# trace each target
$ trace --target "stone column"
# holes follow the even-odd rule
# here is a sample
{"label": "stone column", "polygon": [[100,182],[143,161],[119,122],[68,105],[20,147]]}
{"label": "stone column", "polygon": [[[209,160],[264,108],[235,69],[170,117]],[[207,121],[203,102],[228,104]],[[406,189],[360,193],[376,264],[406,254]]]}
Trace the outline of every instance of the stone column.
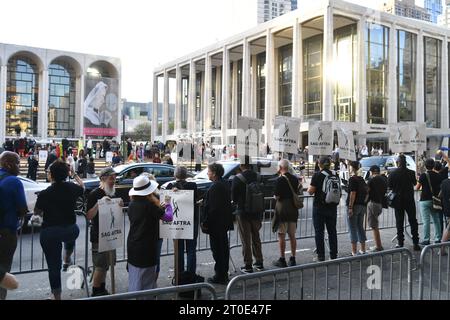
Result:
{"label": "stone column", "polygon": [[242,115],[247,117],[251,115],[251,93],[252,95],[251,86],[252,81],[251,76],[251,48],[248,39],[244,39],[243,48],[243,76],[242,87],[243,85],[242,92]]}
{"label": "stone column", "polygon": [[417,37],[417,57],[416,80],[416,122],[421,123],[425,121],[425,99],[424,92],[425,94],[424,79],[424,41],[423,32],[424,31],[420,30]]}
{"label": "stone column", "polygon": [[325,13],[324,18],[324,31],[323,54],[323,111],[323,121],[332,121],[334,117],[333,114],[333,87],[334,85],[332,77],[330,77],[330,69],[333,64],[334,24],[333,17],[333,8],[330,6],[328,6]]}
{"label": "stone column", "polygon": [[389,48],[388,67],[389,71],[388,78],[388,111],[387,123],[398,123],[398,102],[397,73],[397,32],[396,25],[392,24],[390,28],[389,37]]}
{"label": "stone column", "polygon": [[180,65],[176,65],[176,94],[175,115],[175,128],[174,133],[175,135],[179,135],[181,130],[181,120],[182,98],[182,75]]}
{"label": "stone column", "polygon": [[158,111],[157,113],[158,107],[158,76],[154,73],[153,80],[153,93],[152,114],[152,122],[151,129],[152,137],[152,141],[156,141],[156,137],[158,132],[157,127],[158,129]]}
{"label": "stone column", "polygon": [[293,28],[293,60],[292,97],[292,117],[302,118],[303,114],[303,51],[302,28],[297,19]]}
{"label": "stone column", "polygon": [[168,132],[169,120],[169,92],[170,88],[169,83],[169,76],[167,70],[165,70],[164,73],[164,88],[163,109],[162,130],[163,143],[164,141],[165,143]]}
{"label": "stone column", "polygon": [[230,90],[229,79],[230,81],[230,67],[229,52],[227,47],[223,47],[223,56],[222,79],[222,109],[221,107],[222,115],[221,120],[222,140],[222,144],[227,144],[227,136],[228,120],[230,116],[229,112]]}

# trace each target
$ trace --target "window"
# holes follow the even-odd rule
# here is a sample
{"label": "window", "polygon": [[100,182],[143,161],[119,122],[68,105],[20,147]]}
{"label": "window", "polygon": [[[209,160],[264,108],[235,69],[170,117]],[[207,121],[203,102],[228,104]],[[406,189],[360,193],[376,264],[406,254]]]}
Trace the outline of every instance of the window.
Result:
{"label": "window", "polygon": [[21,56],[14,56],[8,61],[7,72],[7,86],[6,109],[6,135],[17,136],[22,132],[33,135],[37,135],[38,124],[39,88],[39,80],[38,69],[35,63],[27,57]]}
{"label": "window", "polygon": [[288,117],[292,115],[292,57],[293,53],[292,44],[279,48],[279,107],[278,111],[279,115],[288,116]]}
{"label": "window", "polygon": [[203,93],[202,86],[202,73],[197,73],[196,76],[196,89],[195,115],[196,131],[198,132],[203,131],[203,104],[202,91]]}
{"label": "window", "polygon": [[127,171],[123,174],[123,179],[133,179],[135,178],[143,173],[143,168],[141,167],[137,167],[139,168],[134,168]]}
{"label": "window", "polygon": [[212,109],[211,113],[212,127],[214,129],[221,129],[221,106],[222,80],[221,67],[214,67],[213,70],[213,83],[212,87],[213,91],[212,98]]}
{"label": "window", "polygon": [[63,61],[57,61],[49,66],[49,93],[48,116],[48,137],[75,137],[75,112],[76,80],[75,72],[71,65]]}
{"label": "window", "polygon": [[163,167],[149,167],[146,171],[152,174],[155,178],[158,177],[173,177],[174,175],[174,170],[169,168]]}
{"label": "window", "polygon": [[312,120],[322,120],[322,54],[323,36],[320,35],[304,40],[303,50],[304,60],[304,117],[305,121]]}
{"label": "window", "polygon": [[242,103],[243,101],[242,97],[243,93],[243,61],[242,59],[237,62],[237,75],[238,77],[237,82],[238,80],[237,87],[237,117],[242,116]]}
{"label": "window", "polygon": [[183,129],[187,129],[188,113],[188,103],[189,93],[188,95],[189,89],[189,79],[185,77],[185,78],[182,79],[182,96],[181,117],[181,128]]}
{"label": "window", "polygon": [[266,74],[266,53],[265,52],[258,54],[257,59],[257,95],[256,93],[257,99],[257,118],[265,120],[265,96]]}
{"label": "window", "polygon": [[415,89],[416,75],[416,40],[417,36],[415,34],[400,30],[397,31],[398,50],[398,71],[397,75],[398,85],[398,121],[416,121],[416,93]]}
{"label": "window", "polygon": [[425,69],[424,75],[425,117],[425,121],[428,128],[440,128],[441,120],[440,122],[441,111],[440,113],[441,101],[441,48],[442,44],[440,40],[428,37],[424,37],[424,55],[425,61],[424,65]]}
{"label": "window", "polygon": [[387,124],[387,116],[388,87],[387,83],[388,77],[388,61],[389,39],[389,28],[380,25],[369,23],[367,27],[366,58],[367,64],[367,121],[371,124]]}

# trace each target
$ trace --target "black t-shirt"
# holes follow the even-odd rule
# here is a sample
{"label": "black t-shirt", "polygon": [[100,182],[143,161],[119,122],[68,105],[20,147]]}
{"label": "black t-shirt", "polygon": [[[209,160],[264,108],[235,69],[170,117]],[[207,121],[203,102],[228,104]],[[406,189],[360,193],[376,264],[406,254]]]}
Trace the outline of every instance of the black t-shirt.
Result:
{"label": "black t-shirt", "polygon": [[406,205],[410,201],[414,201],[414,188],[417,182],[415,172],[411,170],[404,168],[398,168],[393,171],[389,176],[388,181],[388,186],[393,192],[397,194],[397,199],[401,204]]}
{"label": "black t-shirt", "polygon": [[159,236],[159,221],[164,214],[164,209],[156,206],[152,203],[145,199],[140,199],[138,200],[132,200],[129,205],[128,212],[130,223],[130,229],[127,240],[127,244],[128,262],[134,266],[140,268],[147,268],[157,265],[157,247]]}
{"label": "black t-shirt", "polygon": [[[288,182],[286,178],[282,176],[280,176],[277,180],[276,182],[274,194],[279,197],[280,197],[281,200],[286,199],[291,199],[293,198],[293,194]],[[299,183],[298,179],[290,173],[286,173],[285,175],[289,180],[294,191],[296,192],[298,191]]]}
{"label": "black t-shirt", "polygon": [[[328,204],[324,202],[325,196],[324,192],[323,191],[323,184],[326,176],[320,171],[321,172],[316,172],[313,176],[311,180],[311,186],[316,188],[316,193],[315,191],[313,205],[314,207],[323,208],[334,208],[338,205],[334,204]],[[330,175],[334,174],[329,170],[322,170],[325,171]]]}
{"label": "black t-shirt", "polygon": [[380,204],[384,203],[383,202],[383,198],[387,191],[387,179],[385,176],[377,175],[370,179],[368,183],[369,191],[369,201]]}
{"label": "black t-shirt", "polygon": [[[422,191],[420,199],[420,201],[431,201],[433,196],[437,196],[439,193],[441,188],[441,184],[443,180],[441,175],[433,171],[427,171],[427,173],[422,174],[419,179],[419,182],[422,186]],[[431,183],[433,191],[433,194],[432,196],[431,190],[430,185],[428,181],[427,174],[429,174],[429,176]]]}
{"label": "black t-shirt", "polygon": [[[106,196],[106,194],[103,189],[99,188],[92,190],[91,192],[88,196],[87,203],[87,211],[88,211],[96,205],[98,201],[99,200]],[[98,243],[99,235],[99,223],[98,212],[92,220],[92,224],[90,232],[90,241],[93,243]],[[114,196],[113,196],[109,198],[114,198]]]}
{"label": "black t-shirt", "polygon": [[43,228],[55,226],[68,226],[76,223],[76,216],[75,212],[77,199],[83,195],[84,189],[76,184],[67,182],[53,184],[45,190],[39,193],[35,207],[43,211]]}
{"label": "black t-shirt", "polygon": [[346,205],[349,206],[350,196],[351,192],[356,192],[356,198],[354,204],[357,205],[365,205],[366,190],[365,187],[366,184],[363,178],[358,176],[354,176],[350,177],[349,182],[348,188],[349,188],[348,194],[346,202]]}

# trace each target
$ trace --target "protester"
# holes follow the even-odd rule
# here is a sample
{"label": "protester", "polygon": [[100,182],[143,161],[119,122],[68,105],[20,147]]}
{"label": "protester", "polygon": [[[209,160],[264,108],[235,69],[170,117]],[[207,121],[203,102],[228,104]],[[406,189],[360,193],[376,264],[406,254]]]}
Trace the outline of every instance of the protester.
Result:
{"label": "protester", "polygon": [[233,229],[233,222],[231,202],[231,190],[228,182],[223,180],[224,170],[223,165],[215,163],[208,166],[208,177],[213,183],[206,193],[204,207],[201,221],[201,225],[203,232],[209,234],[211,249],[215,262],[215,276],[208,278],[208,282],[219,284],[226,284],[228,281],[229,259],[230,249],[229,251],[228,231]]}
{"label": "protester", "polygon": [[417,182],[414,171],[408,169],[405,155],[400,155],[397,160],[398,168],[394,170],[389,176],[388,181],[388,188],[394,193],[395,197],[393,202],[393,206],[395,210],[395,214],[397,231],[397,239],[398,243],[397,247],[404,247],[404,226],[405,210],[408,216],[408,219],[411,230],[413,241],[415,251],[420,251],[419,241],[418,224],[416,216],[416,210],[414,194],[414,188]]}
{"label": "protester", "polygon": [[[279,162],[278,167],[279,176],[276,182],[274,194],[277,200],[275,208],[275,215],[277,216],[278,226],[276,230],[278,237],[280,256],[278,260],[273,262],[274,266],[282,268],[296,265],[296,251],[297,245],[296,234],[297,224],[299,213],[298,208],[296,208],[293,199],[294,195],[293,191],[295,192],[295,196],[298,196],[299,182],[296,176],[292,175],[289,171],[290,164],[288,160],[283,159]],[[286,233],[289,236],[291,249],[291,256],[287,265],[285,257],[286,241]]]}
{"label": "protester", "polygon": [[379,216],[382,215],[384,198],[387,191],[387,177],[380,175],[380,166],[375,165],[370,168],[371,177],[368,183],[368,189],[369,195],[367,207],[368,223],[370,228],[372,228],[375,242],[375,247],[370,249],[374,252],[379,252],[384,250],[382,245],[381,240],[379,229]]}
{"label": "protester", "polygon": [[347,205],[349,231],[352,249],[352,255],[354,256],[358,255],[357,246],[358,241],[361,247],[359,254],[366,254],[366,242],[367,240],[364,225],[365,218],[367,210],[366,202],[367,190],[366,184],[363,178],[357,175],[360,168],[360,164],[357,160],[350,163],[350,172],[351,176],[349,180],[348,195],[346,203]]}
{"label": "protester", "polygon": [[336,231],[337,217],[337,207],[339,203],[328,201],[327,203],[326,199],[329,194],[323,191],[323,186],[326,179],[331,182],[335,182],[331,185],[335,188],[327,191],[330,193],[336,190],[337,186],[334,184],[339,183],[339,192],[340,190],[340,180],[335,172],[330,171],[331,161],[328,157],[322,157],[318,163],[320,170],[313,175],[310,186],[307,192],[311,195],[314,195],[313,208],[313,221],[315,232],[315,238],[317,253],[317,261],[325,261],[324,231],[326,227],[329,238],[330,256],[331,259],[336,259],[338,254],[337,229]]}
{"label": "protester", "polygon": [[173,161],[169,154],[165,154],[167,155],[164,158],[164,164],[170,165],[174,165]]}
{"label": "protester", "polygon": [[[254,268],[259,271],[264,270],[262,248],[260,236],[259,232],[262,226],[262,220],[264,209],[264,197],[262,193],[260,201],[262,209],[253,210],[249,207],[258,190],[258,174],[252,170],[252,165],[248,162],[251,160],[247,157],[240,167],[241,173],[234,177],[231,190],[232,194],[232,199],[237,211],[237,219],[240,237],[242,242],[242,252],[244,260],[244,266],[240,268],[242,273],[252,273]],[[253,264],[252,251],[255,259],[255,264]],[[247,192],[252,193],[247,195]]]}
{"label": "protester", "polygon": [[[4,151],[0,156],[0,206],[2,210],[2,217],[0,217],[0,267],[6,272],[10,271],[17,244],[17,229],[20,225],[19,220],[28,212],[24,189],[23,185],[18,177],[20,171],[19,167],[20,159],[18,155],[10,151]],[[6,299],[6,290],[0,287],[0,300]]]}
{"label": "protester", "polygon": [[85,178],[87,177],[87,161],[85,156],[84,150],[80,150],[79,155],[78,163],[78,167],[77,172],[80,177],[84,179]]}
{"label": "protester", "polygon": [[161,161],[159,153],[155,153],[153,159],[153,161],[151,162],[156,163],[161,163]]}
{"label": "protester", "polygon": [[28,167],[27,178],[32,179],[30,180],[36,181],[37,175],[37,171],[39,164],[37,156],[32,152],[31,151],[28,157]]}
{"label": "protester", "polygon": [[194,205],[193,203],[194,211],[194,232],[192,240],[178,240],[178,265],[180,274],[185,271],[185,264],[184,255],[185,249],[187,256],[186,271],[192,275],[196,274],[197,259],[196,258],[196,250],[198,234],[199,218],[199,211],[198,207],[196,203],[198,199],[197,186],[194,182],[186,182],[188,172],[187,168],[182,166],[177,166],[174,174],[176,181],[175,183],[171,183],[165,188],[168,190],[172,190],[176,191],[181,190],[194,190]]}
{"label": "protester", "polygon": [[435,162],[433,159],[426,159],[425,164],[426,172],[420,175],[418,183],[416,187],[417,190],[422,190],[419,204],[422,217],[423,227],[423,240],[420,245],[426,246],[430,244],[430,218],[433,222],[435,236],[434,241],[436,243],[440,243],[442,236],[441,220],[439,211],[434,209],[432,200],[433,196],[437,197],[439,195],[441,187],[442,179],[439,173],[434,172]]}
{"label": "protester", "polygon": [[95,165],[94,159],[92,156],[89,160],[89,163],[87,165],[87,178],[96,178]]}
{"label": "protester", "polygon": [[87,219],[92,221],[91,222],[90,240],[92,244],[92,258],[94,267],[93,284],[93,289],[92,296],[98,296],[107,295],[109,294],[106,288],[106,278],[107,272],[111,264],[115,264],[116,258],[116,254],[115,250],[104,252],[98,252],[99,232],[98,204],[98,200],[106,198],[107,199],[115,198],[115,191],[116,173],[113,169],[108,167],[103,169],[100,174],[100,187],[94,190],[88,195],[87,204]]}
{"label": "protester", "polygon": [[55,300],[61,300],[61,294],[62,290],[61,283],[61,252],[63,242],[65,251],[63,271],[66,271],[71,262],[71,256],[75,246],[75,242],[79,234],[79,229],[76,223],[76,216],[75,212],[77,199],[84,195],[84,185],[79,176],[75,174],[74,178],[78,185],[65,181],[69,175],[69,168],[67,164],[60,160],[56,160],[50,167],[49,179],[52,183],[50,187],[39,193],[34,210],[34,214],[43,216],[43,220],[42,229],[40,233],[40,241],[47,263],[51,290]]}
{"label": "protester", "polygon": [[133,180],[133,187],[129,193],[131,200],[128,210],[128,214],[130,221],[130,229],[127,240],[127,244],[129,281],[129,291],[131,292],[151,289],[156,288],[158,256],[157,248],[159,229],[159,220],[168,221],[172,221],[173,217],[173,211],[169,201],[165,203],[165,209],[160,206],[160,200],[153,194],[158,187],[157,182],[149,180],[147,176],[139,176]]}

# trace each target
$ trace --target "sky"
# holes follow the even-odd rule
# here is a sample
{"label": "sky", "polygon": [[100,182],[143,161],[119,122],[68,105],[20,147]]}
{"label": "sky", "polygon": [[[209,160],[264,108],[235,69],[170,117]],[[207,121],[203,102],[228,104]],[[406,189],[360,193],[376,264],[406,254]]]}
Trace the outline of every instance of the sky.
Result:
{"label": "sky", "polygon": [[[256,0],[100,0],[16,0],[2,2],[2,17],[0,21],[0,42],[14,44],[108,56],[119,57],[122,63],[122,98],[135,102],[147,102],[152,100],[152,79],[153,69],[160,65],[246,30],[256,25]],[[382,0],[351,0],[369,6],[374,6]]]}

